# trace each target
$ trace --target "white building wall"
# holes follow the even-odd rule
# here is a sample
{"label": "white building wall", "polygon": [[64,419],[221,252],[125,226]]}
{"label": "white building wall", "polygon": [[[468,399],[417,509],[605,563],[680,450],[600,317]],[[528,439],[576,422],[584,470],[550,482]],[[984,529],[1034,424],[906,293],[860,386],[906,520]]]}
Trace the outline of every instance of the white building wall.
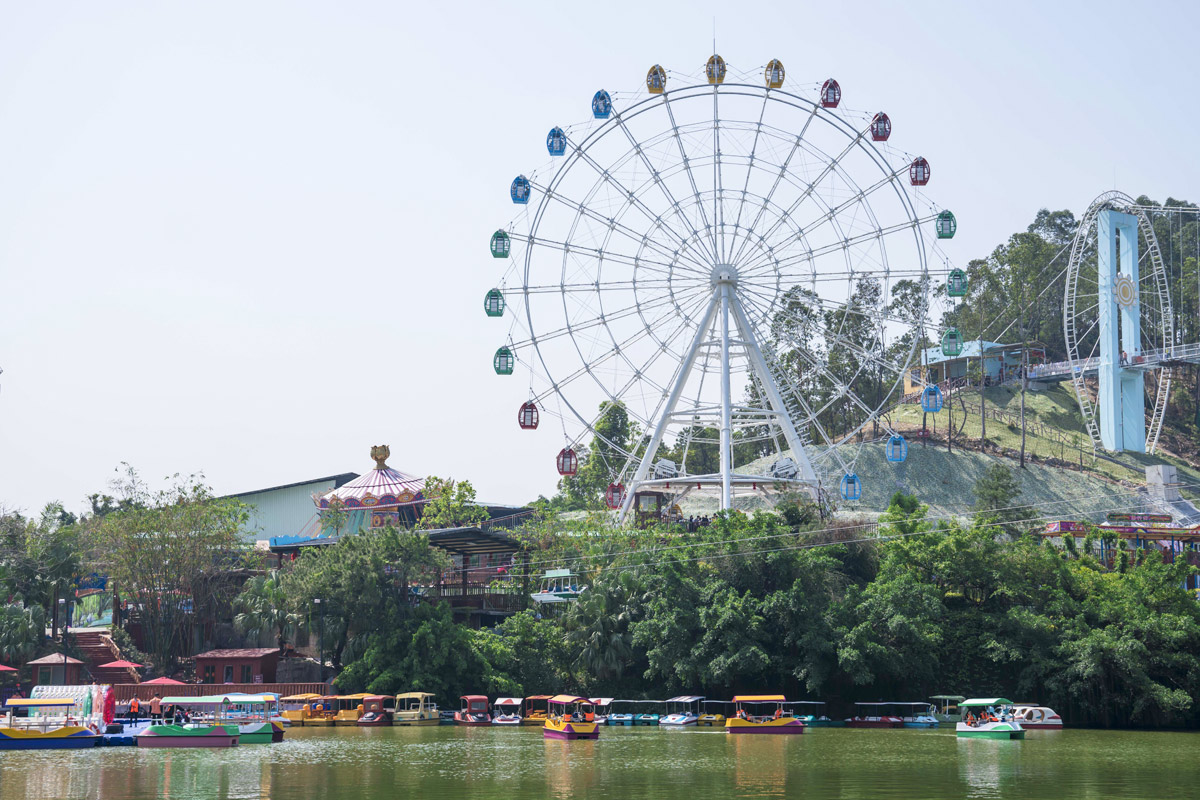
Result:
{"label": "white building wall", "polygon": [[316,507],[312,498],[313,494],[322,494],[335,488],[335,480],[329,479],[236,496],[238,499],[250,507],[249,518],[244,528],[245,538],[249,541],[268,540],[273,537],[297,535],[310,525],[316,517]]}

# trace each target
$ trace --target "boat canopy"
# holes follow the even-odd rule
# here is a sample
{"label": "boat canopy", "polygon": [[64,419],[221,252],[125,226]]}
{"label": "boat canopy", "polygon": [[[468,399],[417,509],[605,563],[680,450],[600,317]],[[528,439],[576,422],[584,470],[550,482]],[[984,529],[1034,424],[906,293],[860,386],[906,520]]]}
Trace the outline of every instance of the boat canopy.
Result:
{"label": "boat canopy", "polygon": [[341,695],[336,698],[342,700],[361,700],[375,696],[368,693],[355,693],[357,694]]}
{"label": "boat canopy", "polygon": [[536,700],[539,701],[544,700],[548,700],[553,696],[549,695],[532,695],[525,698],[528,701],[532,701]]}
{"label": "boat canopy", "polygon": [[277,695],[272,693],[254,694],[243,694],[238,693],[224,696],[232,704],[272,704],[280,701]]}
{"label": "boat canopy", "polygon": [[975,699],[968,699],[958,703],[959,707],[982,707],[1000,705],[1013,705],[1012,701],[1004,698],[977,698]]}
{"label": "boat canopy", "polygon": [[572,695],[560,694],[549,698],[549,702],[559,704],[567,704],[581,702],[589,702],[586,698]]}
{"label": "boat canopy", "polygon": [[281,698],[281,702],[305,702],[310,700],[319,699],[321,695],[313,693],[305,693],[301,694],[293,695]]}
{"label": "boat canopy", "polygon": [[963,696],[951,695],[934,695],[929,699],[936,700],[945,700],[957,702],[963,701],[967,699]]}
{"label": "boat canopy", "polygon": [[418,699],[435,697],[432,693],[418,692],[409,692],[396,695],[396,700],[411,699]]}
{"label": "boat canopy", "polygon": [[9,698],[5,703],[5,707],[16,708],[59,707],[71,707],[75,705],[75,700],[68,698]]}
{"label": "boat canopy", "polygon": [[746,702],[754,703],[759,702],[786,702],[786,698],[782,695],[740,695],[733,698],[733,702],[737,703]]}
{"label": "boat canopy", "polygon": [[518,706],[523,704],[523,698],[501,697],[494,701],[493,705],[500,706]]}
{"label": "boat canopy", "polygon": [[482,701],[485,705],[488,703],[488,697],[481,695],[464,695],[460,697],[460,699],[473,703],[478,701]]}
{"label": "boat canopy", "polygon": [[200,696],[169,696],[161,699],[161,703],[165,705],[212,705],[212,706],[229,704],[238,701],[230,699],[231,695],[216,695],[208,696],[202,695]]}
{"label": "boat canopy", "polygon": [[678,696],[667,699],[665,702],[672,703],[694,703],[698,701],[702,701],[706,698],[702,696]]}
{"label": "boat canopy", "polygon": [[589,698],[589,702],[598,706],[608,706],[612,704],[615,698],[603,697],[595,697],[593,698]]}

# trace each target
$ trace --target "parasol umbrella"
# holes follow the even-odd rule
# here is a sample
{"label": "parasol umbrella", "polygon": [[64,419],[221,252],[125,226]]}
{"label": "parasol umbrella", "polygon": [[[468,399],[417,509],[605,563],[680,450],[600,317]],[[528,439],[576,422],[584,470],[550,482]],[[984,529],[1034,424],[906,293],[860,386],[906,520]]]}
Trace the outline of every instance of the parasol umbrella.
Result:
{"label": "parasol umbrella", "polygon": [[15,668],[11,667],[1,664],[0,665],[0,672],[14,672],[19,671]]}
{"label": "parasol umbrella", "polygon": [[185,685],[183,682],[166,677],[161,677],[151,680],[142,682],[142,685]]}
{"label": "parasol umbrella", "polygon": [[101,668],[141,668],[143,665],[125,660],[118,660],[99,665]]}

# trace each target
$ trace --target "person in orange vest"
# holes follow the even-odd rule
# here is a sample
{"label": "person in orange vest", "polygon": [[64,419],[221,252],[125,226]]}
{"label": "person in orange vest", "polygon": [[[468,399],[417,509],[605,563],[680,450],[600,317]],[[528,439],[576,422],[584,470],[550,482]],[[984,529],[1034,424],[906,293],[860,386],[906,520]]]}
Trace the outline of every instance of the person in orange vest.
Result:
{"label": "person in orange vest", "polygon": [[136,724],[138,720],[140,712],[140,704],[138,699],[135,695],[130,701],[128,718],[131,722]]}

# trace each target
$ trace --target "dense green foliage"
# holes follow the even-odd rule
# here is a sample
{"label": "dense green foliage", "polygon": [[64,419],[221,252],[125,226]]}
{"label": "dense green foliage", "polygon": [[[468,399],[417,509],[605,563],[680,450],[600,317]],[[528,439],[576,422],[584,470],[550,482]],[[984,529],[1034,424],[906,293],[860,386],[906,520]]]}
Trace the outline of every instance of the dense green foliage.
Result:
{"label": "dense green foliage", "polygon": [[[1183,560],[1167,565],[1158,553],[1126,551],[1110,564],[1099,561],[1097,531],[1078,548],[1061,549],[1029,534],[1022,523],[999,517],[1012,503],[999,469],[979,483],[980,511],[970,524],[929,520],[917,499],[898,493],[878,526],[822,527],[801,517],[795,526],[778,514],[718,514],[712,526],[690,534],[670,527],[641,532],[612,528],[598,519],[570,522],[549,517],[518,534],[536,559],[529,571],[566,564],[578,571],[589,588],[568,607],[534,607],[491,629],[471,630],[454,622],[446,605],[404,603],[399,581],[433,565],[423,539],[404,532],[364,532],[299,561],[281,585],[306,592],[292,601],[300,604],[315,591],[317,576],[331,601],[326,633],[343,647],[346,665],[336,684],[344,691],[433,690],[444,703],[466,692],[529,694],[562,690],[628,697],[657,697],[692,691],[718,697],[738,692],[771,691],[833,702],[836,710],[859,699],[913,699],[940,693],[1011,696],[1052,705],[1073,724],[1130,725],[1197,725],[1200,721],[1200,605],[1181,585],[1194,568]],[[527,593],[529,577],[512,576],[499,589]]]}

